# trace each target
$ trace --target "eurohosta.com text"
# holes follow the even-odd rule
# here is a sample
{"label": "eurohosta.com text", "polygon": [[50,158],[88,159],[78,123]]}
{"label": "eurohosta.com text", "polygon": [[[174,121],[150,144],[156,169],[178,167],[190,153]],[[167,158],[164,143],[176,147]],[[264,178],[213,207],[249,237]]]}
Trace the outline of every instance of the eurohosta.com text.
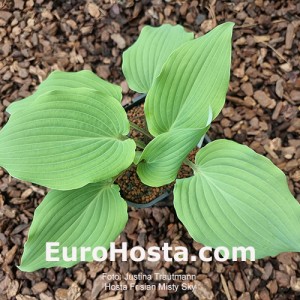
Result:
{"label": "eurohosta.com text", "polygon": [[[104,246],[90,247],[61,247],[59,242],[46,242],[46,261],[58,261],[62,260],[67,262],[72,261],[86,261],[87,255],[95,261],[105,261],[108,257],[111,261],[115,261],[117,256],[121,256],[121,260],[126,262],[129,258],[133,261],[138,262],[146,260],[153,262],[163,260],[167,262],[172,262],[195,261],[198,259],[205,262],[212,261],[213,258],[218,261],[222,262],[231,259],[235,261],[239,260],[244,261],[248,260],[255,261],[255,251],[254,247],[244,247],[240,246],[229,248],[222,246],[215,248],[213,252],[211,247],[204,246],[198,251],[198,255],[189,255],[188,248],[181,246],[171,246],[167,243],[164,243],[162,247],[156,246],[152,246],[146,249],[140,246],[138,246],[128,249],[128,245],[124,241],[121,245],[121,248],[116,248],[115,243],[110,243],[110,248],[109,252]],[[169,256],[171,252],[173,255]]]}

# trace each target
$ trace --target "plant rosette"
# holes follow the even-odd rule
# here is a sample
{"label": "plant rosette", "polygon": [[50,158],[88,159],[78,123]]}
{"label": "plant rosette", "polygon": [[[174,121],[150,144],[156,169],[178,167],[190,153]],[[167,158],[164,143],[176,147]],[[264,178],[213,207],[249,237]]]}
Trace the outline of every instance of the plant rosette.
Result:
{"label": "plant rosette", "polygon": [[[68,257],[72,256],[72,247],[102,247],[107,249],[123,230],[128,220],[126,201],[121,197],[117,179],[134,163],[139,178],[143,184],[154,188],[167,185],[176,180],[174,188],[174,205],[177,215],[194,240],[212,248],[225,247],[255,247],[256,259],[300,249],[300,206],[289,191],[285,175],[269,159],[256,153],[246,146],[224,139],[214,141],[203,147],[196,153],[195,162],[188,160],[188,155],[204,137],[211,124],[223,107],[230,78],[232,23],[228,22],[218,26],[205,35],[195,39],[193,33],[185,31],[182,26],[163,25],[156,28],[145,26],[136,42],[124,52],[122,69],[130,88],[135,92],[147,94],[144,107],[147,128],[141,128],[130,122],[121,103],[122,95],[120,87],[102,80],[90,71],[70,72],[53,71],[40,85],[35,93],[23,100],[12,103],[7,110],[10,114],[9,120],[0,133],[0,165],[16,178],[48,187],[50,191],[35,211],[19,268],[28,272],[55,266],[70,267],[80,261],[80,257],[71,261],[47,261],[45,253],[46,242],[54,242],[68,249]],[[189,166],[193,172],[189,178],[176,179],[182,163]],[[129,136],[130,128],[138,131],[149,139],[134,139]],[[85,261],[92,261],[92,254],[86,254]]]}
{"label": "plant rosette", "polygon": [[[154,206],[173,206],[172,196],[171,198],[173,188],[175,182],[159,187],[154,188],[143,184],[139,179],[136,173],[136,166],[134,165],[127,170],[117,179],[117,183],[120,187],[121,196],[125,199],[128,205],[137,208],[146,208]],[[144,93],[135,97],[130,104],[125,107],[129,120],[143,129],[147,129],[146,120],[144,114],[144,103],[146,96]],[[129,136],[134,139],[141,139],[145,144],[149,143],[149,137],[145,136],[141,132],[131,129]],[[192,176],[192,170],[187,166],[183,164],[180,169],[177,175],[177,178],[186,178]],[[205,135],[205,139],[200,141],[198,147],[206,144],[211,140]],[[189,155],[190,159],[194,159],[196,147]]]}

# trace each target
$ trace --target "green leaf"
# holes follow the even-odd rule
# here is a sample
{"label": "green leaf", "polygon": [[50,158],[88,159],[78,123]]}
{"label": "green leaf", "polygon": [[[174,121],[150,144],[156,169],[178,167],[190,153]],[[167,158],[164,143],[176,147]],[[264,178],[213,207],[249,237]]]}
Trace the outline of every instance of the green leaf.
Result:
{"label": "green leaf", "polygon": [[123,170],[130,166],[133,161],[135,153],[135,142],[126,136],[129,132],[129,123],[125,111],[119,102],[110,96],[105,96],[95,91],[85,88],[79,88],[65,91],[52,91],[41,95],[26,109],[14,113],[0,133],[0,165],[6,168],[11,175],[17,178],[60,190],[65,190],[78,188],[90,183],[107,179],[117,175]]}
{"label": "green leaf", "polygon": [[152,140],[146,147],[141,155],[137,170],[138,175],[142,182],[146,185],[154,187],[158,187],[169,183],[175,180],[179,169],[183,161],[199,141],[203,133],[197,129],[180,129],[164,133]]}
{"label": "green leaf", "polygon": [[218,26],[207,34],[197,39],[187,42],[175,50],[169,57],[163,66],[160,74],[155,80],[146,98],[145,107],[145,113],[149,130],[152,135],[155,136],[173,129],[192,128],[201,128],[205,126],[205,117],[209,106],[212,108],[214,118],[218,115],[224,104],[226,94],[228,87],[230,74],[231,52],[231,42],[232,30],[234,23],[229,22]]}
{"label": "green leaf", "polygon": [[22,110],[28,108],[38,96],[53,90],[61,90],[65,91],[69,89],[74,89],[83,87],[91,89],[103,94],[104,95],[108,95],[116,99],[121,102],[122,96],[122,89],[118,86],[110,83],[100,78],[95,74],[88,70],[83,70],[78,72],[71,72],[55,71],[50,74],[40,85],[37,90],[34,94],[20,101],[13,102],[7,109],[6,111],[11,114],[18,110]]}
{"label": "green leaf", "polygon": [[199,242],[214,248],[224,246],[229,248],[241,246],[247,247],[251,246],[256,249],[256,259],[268,256],[274,256],[281,252],[300,251],[300,206],[290,193],[285,175],[266,158],[256,153],[246,146],[225,140],[219,140],[210,143],[198,152],[196,156],[196,164],[199,168],[195,175],[189,178],[177,180],[174,192],[174,204],[178,216],[194,239]]}
{"label": "green leaf", "polygon": [[142,182],[147,185],[157,187],[170,183],[174,181],[183,162],[190,152],[199,142],[202,139],[209,128],[212,118],[212,112],[210,106],[209,109],[205,128],[198,128],[175,129],[165,133],[161,134],[153,139],[145,148],[142,154],[135,162],[136,165],[138,162],[137,172]]}
{"label": "green leaf", "polygon": [[194,37],[193,33],[187,33],[182,26],[178,25],[174,26],[167,24],[158,27],[144,26],[137,40],[128,50],[123,53],[123,60],[122,69],[130,88],[136,92],[145,93],[150,89],[154,80],[159,74],[163,65],[172,52],[177,48],[186,42],[193,39]]}
{"label": "green leaf", "polygon": [[[121,232],[125,226],[128,218],[127,211],[127,204],[120,196],[118,186],[106,183],[98,183],[96,184],[90,184],[80,189],[69,191],[51,191],[45,198],[35,211],[34,217],[19,268],[23,271],[31,272],[41,268],[47,268],[55,266],[66,267],[70,267],[76,264],[80,261],[80,251],[76,254],[76,261],[67,262],[62,260],[62,247],[68,247],[68,257],[72,257],[71,252],[71,247],[76,247],[79,251],[79,247],[95,247],[102,246],[108,249],[111,241],[112,243]],[[52,255],[59,258],[61,262],[46,261],[46,242],[60,242],[59,253]],[[93,261],[92,254],[87,252],[86,257],[86,261]]]}
{"label": "green leaf", "polygon": [[139,163],[137,168],[137,172],[142,182],[148,186],[157,187],[170,183],[175,180],[178,172],[184,160],[210,127],[208,126],[201,129],[179,129],[164,133],[158,136],[149,143],[144,150],[139,160]]}
{"label": "green leaf", "polygon": [[142,155],[142,151],[136,151],[135,153],[135,157],[133,162],[136,166],[140,161],[141,155]]}

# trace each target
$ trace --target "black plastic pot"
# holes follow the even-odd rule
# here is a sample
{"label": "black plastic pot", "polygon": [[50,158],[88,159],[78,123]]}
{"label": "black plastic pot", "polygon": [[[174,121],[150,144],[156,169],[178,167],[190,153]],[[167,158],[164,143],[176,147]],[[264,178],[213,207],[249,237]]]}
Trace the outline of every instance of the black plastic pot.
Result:
{"label": "black plastic pot", "polygon": [[[148,208],[154,206],[154,205],[159,206],[168,206],[172,205],[172,201],[167,201],[166,200],[170,199],[171,193],[169,192],[165,192],[165,193],[161,195],[153,200],[147,203],[137,203],[126,200],[127,204],[130,206],[137,208]],[[146,96],[146,94],[142,94],[137,96],[136,96],[133,100],[131,104],[127,105],[124,107],[126,111],[128,111],[135,107],[136,107],[144,103]],[[210,139],[206,134],[203,143],[203,145],[205,145],[212,141]],[[161,201],[166,201],[164,202],[164,203]]]}

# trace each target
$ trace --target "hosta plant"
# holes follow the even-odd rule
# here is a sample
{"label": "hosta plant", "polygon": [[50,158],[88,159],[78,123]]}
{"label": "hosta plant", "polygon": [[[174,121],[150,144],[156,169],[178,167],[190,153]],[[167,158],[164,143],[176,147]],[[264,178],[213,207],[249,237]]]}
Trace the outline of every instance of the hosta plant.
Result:
{"label": "hosta plant", "polygon": [[[182,163],[188,164],[194,170],[194,175],[188,178],[176,180],[174,192],[174,205],[179,218],[195,240],[213,248],[220,247],[251,246],[255,248],[257,258],[300,249],[300,206],[289,191],[285,175],[267,159],[247,147],[228,140],[217,140],[200,149],[196,155],[195,163],[187,160],[187,156],[203,137],[224,105],[230,75],[232,23],[224,23],[205,35],[195,39],[193,33],[188,33],[180,26],[164,25],[156,28],[145,26],[136,42],[123,55],[123,71],[129,86],[134,91],[147,94],[145,102],[145,116],[147,123],[147,134],[153,138],[147,145],[128,137],[130,127],[146,132],[129,122],[121,101],[122,96],[120,87],[102,80],[90,71],[70,72],[55,71],[40,85],[34,94],[9,106],[7,110],[10,115],[9,120],[0,133],[0,164],[14,177],[47,187],[51,190],[36,210],[25,247],[20,266],[20,270],[29,271],[55,266],[70,267],[77,262],[50,262],[45,259],[45,242],[59,242],[61,247],[85,247],[108,246],[122,231],[127,221],[127,205],[114,181],[120,174],[134,163],[139,177],[144,184],[157,187],[173,182]],[[88,253],[85,260],[92,260]]]}

